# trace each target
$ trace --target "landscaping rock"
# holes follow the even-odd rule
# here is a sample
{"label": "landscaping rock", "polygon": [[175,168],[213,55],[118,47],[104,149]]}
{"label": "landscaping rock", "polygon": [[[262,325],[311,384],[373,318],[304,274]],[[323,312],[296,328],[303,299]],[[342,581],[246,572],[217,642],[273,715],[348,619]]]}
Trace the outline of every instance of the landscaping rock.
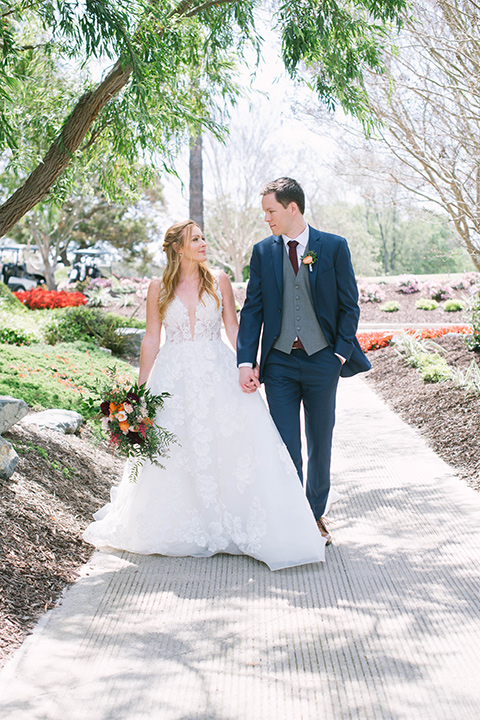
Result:
{"label": "landscaping rock", "polygon": [[76,432],[83,422],[82,415],[74,411],[59,409],[52,409],[29,415],[23,419],[21,424],[24,426],[33,425],[50,429],[65,434],[71,434]]}
{"label": "landscaping rock", "polygon": [[10,396],[0,396],[0,435],[7,431],[14,425],[27,415],[29,409],[27,403],[23,400],[14,398]]}
{"label": "landscaping rock", "polygon": [[2,437],[0,437],[0,479],[3,480],[9,479],[14,472],[19,460],[19,458],[12,445]]}
{"label": "landscaping rock", "polygon": [[136,356],[140,356],[140,350],[141,344],[145,334],[145,329],[137,328],[123,327],[125,328],[118,328],[116,331],[117,334],[122,336],[127,339],[127,346],[128,354]]}

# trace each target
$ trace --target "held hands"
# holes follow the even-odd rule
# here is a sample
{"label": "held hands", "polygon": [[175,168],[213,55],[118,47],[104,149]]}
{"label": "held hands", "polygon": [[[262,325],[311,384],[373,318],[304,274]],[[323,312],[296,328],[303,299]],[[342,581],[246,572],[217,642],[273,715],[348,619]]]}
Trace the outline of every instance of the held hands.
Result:
{"label": "held hands", "polygon": [[258,366],[254,367],[256,368],[244,367],[239,368],[239,383],[243,392],[246,393],[252,393],[256,391],[256,389],[260,387],[259,376],[259,370]]}

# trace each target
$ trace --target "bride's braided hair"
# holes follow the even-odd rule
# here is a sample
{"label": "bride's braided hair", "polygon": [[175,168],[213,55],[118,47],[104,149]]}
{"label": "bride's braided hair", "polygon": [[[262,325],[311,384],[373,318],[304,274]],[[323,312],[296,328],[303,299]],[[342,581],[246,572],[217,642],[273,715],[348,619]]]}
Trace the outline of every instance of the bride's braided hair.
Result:
{"label": "bride's braided hair", "polygon": [[[174,299],[175,291],[179,281],[179,270],[181,258],[180,251],[182,247],[190,242],[193,228],[197,225],[192,219],[173,224],[166,232],[163,245],[163,249],[167,257],[167,264],[163,273],[162,282],[158,304],[160,319],[163,321],[168,307]],[[199,298],[203,303],[202,296],[205,292],[215,299],[218,308],[220,308],[220,300],[215,288],[216,284],[214,277],[204,261],[198,264],[200,276]]]}

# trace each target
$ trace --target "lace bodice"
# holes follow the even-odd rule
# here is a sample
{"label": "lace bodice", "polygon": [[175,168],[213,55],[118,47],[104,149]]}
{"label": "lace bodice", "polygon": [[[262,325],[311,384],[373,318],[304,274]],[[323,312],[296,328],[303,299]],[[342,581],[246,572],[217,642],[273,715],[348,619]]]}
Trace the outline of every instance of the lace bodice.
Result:
{"label": "lace bodice", "polygon": [[164,320],[164,325],[166,332],[166,343],[173,343],[194,342],[203,341],[220,340],[221,336],[222,313],[223,305],[220,291],[217,280],[216,289],[220,299],[220,308],[209,294],[204,293],[196,308],[193,335],[188,309],[177,295],[168,308]]}

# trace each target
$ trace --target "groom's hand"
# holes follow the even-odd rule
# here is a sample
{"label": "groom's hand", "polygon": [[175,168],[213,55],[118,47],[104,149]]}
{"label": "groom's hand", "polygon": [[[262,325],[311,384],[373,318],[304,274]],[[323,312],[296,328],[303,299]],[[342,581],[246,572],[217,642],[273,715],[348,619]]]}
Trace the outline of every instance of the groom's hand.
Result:
{"label": "groom's hand", "polygon": [[247,393],[251,393],[255,392],[258,387],[260,387],[259,376],[259,371],[258,367],[253,368],[247,367],[240,367],[239,370],[239,383],[243,392]]}

